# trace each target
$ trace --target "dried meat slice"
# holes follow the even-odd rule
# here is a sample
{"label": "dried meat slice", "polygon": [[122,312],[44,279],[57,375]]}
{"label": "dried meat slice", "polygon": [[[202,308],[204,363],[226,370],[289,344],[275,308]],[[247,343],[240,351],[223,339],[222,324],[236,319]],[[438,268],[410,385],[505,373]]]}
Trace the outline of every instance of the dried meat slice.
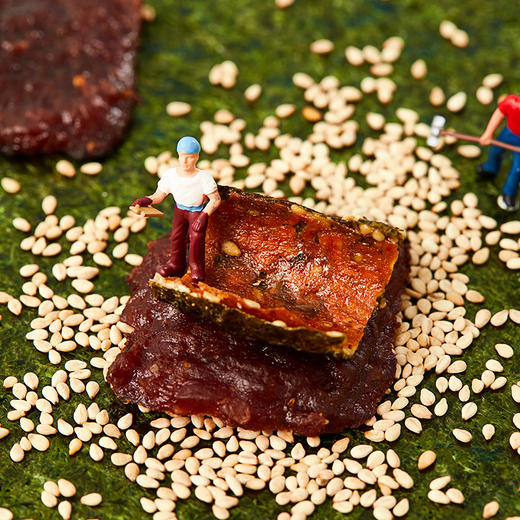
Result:
{"label": "dried meat slice", "polygon": [[316,435],[327,432],[338,432],[350,427],[358,427],[374,415],[377,404],[390,386],[395,374],[396,362],[392,344],[397,324],[396,316],[400,309],[400,296],[407,282],[409,258],[407,244],[401,244],[399,256],[384,294],[386,305],[379,308],[369,321],[355,354],[348,361],[328,355],[318,355],[245,339],[236,331],[232,332],[192,314],[183,314],[170,304],[155,299],[147,282],[158,266],[165,263],[169,255],[169,237],[148,244],[150,249],[141,266],[134,268],[128,280],[132,294],[121,319],[136,328],[129,336],[125,348],[109,369],[107,379],[116,394],[125,402],[140,404],[154,410],[187,415],[201,413],[218,417],[227,424],[255,430],[289,429],[300,435]]}
{"label": "dried meat slice", "polygon": [[76,158],[100,157],[109,153],[122,138],[130,119],[131,110],[136,98],[134,91],[136,56],[141,23],[140,12],[141,0],[108,0],[93,2],[82,0],[0,0],[0,89],[2,96],[0,103],[0,152],[7,154],[28,154],[64,152]]}
{"label": "dried meat slice", "polygon": [[363,220],[329,217],[294,203],[220,186],[222,204],[210,218],[206,236],[206,282],[193,285],[189,275],[180,278],[163,278],[157,273],[151,283],[155,296],[170,302],[183,312],[195,312],[229,330],[240,330],[244,337],[316,353],[327,353],[346,358],[353,356],[370,318],[384,302],[383,294],[392,274],[404,236],[402,232],[385,224]]}

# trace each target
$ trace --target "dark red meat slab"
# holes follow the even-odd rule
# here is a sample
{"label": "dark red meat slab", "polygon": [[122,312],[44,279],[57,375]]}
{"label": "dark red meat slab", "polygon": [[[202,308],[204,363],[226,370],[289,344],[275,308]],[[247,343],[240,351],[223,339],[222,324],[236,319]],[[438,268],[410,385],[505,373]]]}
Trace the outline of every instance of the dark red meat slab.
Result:
{"label": "dark red meat slab", "polygon": [[408,249],[403,245],[385,294],[387,304],[368,323],[365,333],[352,359],[339,360],[327,355],[311,354],[249,341],[190,315],[183,314],[167,303],[154,299],[147,282],[154,274],[156,267],[167,260],[169,253],[169,237],[148,244],[150,249],[142,265],[134,269],[128,279],[133,295],[121,317],[136,329],[129,335],[127,345],[109,369],[108,381],[119,398],[126,402],[138,403],[155,410],[183,414],[203,413],[219,417],[228,424],[256,430],[291,429],[297,434],[308,435],[341,431],[349,427],[358,427],[374,415],[377,404],[391,384],[395,374],[396,362],[392,347],[396,324],[395,316],[400,308],[400,296],[408,276]]}
{"label": "dark red meat slab", "polygon": [[131,109],[136,97],[134,93],[136,54],[141,23],[140,14],[141,0],[0,0],[0,152],[8,154],[26,154],[64,152],[76,158],[87,158],[103,156],[112,150],[121,139],[129,121]]}

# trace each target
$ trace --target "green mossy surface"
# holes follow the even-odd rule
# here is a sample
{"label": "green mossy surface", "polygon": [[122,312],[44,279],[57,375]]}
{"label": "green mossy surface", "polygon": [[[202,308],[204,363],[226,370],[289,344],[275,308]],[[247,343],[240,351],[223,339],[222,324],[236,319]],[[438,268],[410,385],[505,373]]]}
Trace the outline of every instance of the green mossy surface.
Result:
{"label": "green mossy surface", "polygon": [[[199,135],[199,122],[211,119],[216,109],[226,108],[247,121],[247,130],[255,131],[280,102],[294,102],[300,110],[304,105],[302,93],[292,84],[291,77],[297,71],[307,72],[317,80],[332,73],[344,84],[357,85],[368,73],[368,66],[353,68],[343,58],[346,45],[380,45],[388,36],[401,35],[407,43],[392,76],[399,86],[393,102],[383,108],[372,94],[365,97],[353,116],[361,125],[357,146],[333,154],[334,160],[349,160],[366,135],[377,135],[365,125],[364,116],[368,111],[380,112],[394,121],[396,107],[405,106],[417,110],[425,123],[437,112],[428,102],[429,90],[439,84],[449,96],[459,90],[468,92],[468,103],[462,114],[448,114],[448,124],[463,132],[480,134],[494,106],[482,107],[473,96],[485,73],[500,72],[506,78],[497,93],[518,92],[520,48],[518,13],[511,2],[504,0],[425,1],[298,0],[286,11],[275,9],[274,1],[232,0],[222,2],[154,0],[158,19],[144,26],[139,57],[138,90],[143,102],[134,109],[133,122],[124,143],[104,163],[103,173],[95,179],[78,174],[73,180],[61,177],[53,170],[58,157],[23,159],[0,159],[0,177],[9,176],[21,181],[22,191],[14,196],[0,192],[0,289],[18,296],[22,281],[17,269],[35,259],[17,247],[24,235],[10,226],[13,217],[24,216],[34,223],[42,219],[41,198],[52,193],[59,199],[58,216],[72,213],[80,224],[108,205],[127,206],[135,198],[154,191],[156,180],[142,168],[145,157],[174,147],[176,140],[184,134]],[[424,422],[424,432],[418,436],[404,429],[399,442],[376,444],[376,449],[394,448],[416,483],[413,489],[394,493],[410,499],[409,519],[479,518],[485,503],[495,499],[501,504],[497,519],[520,514],[520,457],[509,448],[508,437],[515,429],[510,418],[520,409],[511,399],[510,385],[520,379],[519,352],[509,360],[502,360],[509,383],[500,391],[486,391],[471,398],[480,406],[477,415],[466,424],[460,419],[461,404],[454,393],[446,394],[451,409],[445,417]],[[150,518],[140,507],[139,496],[154,496],[128,481],[121,470],[111,465],[108,452],[101,463],[93,463],[85,448],[71,459],[67,454],[68,439],[52,437],[47,453],[30,452],[20,464],[11,463],[8,450],[23,435],[17,423],[6,421],[11,393],[0,389],[0,422],[12,431],[0,444],[0,506],[11,508],[16,518],[59,519],[58,511],[45,508],[40,501],[42,486],[47,479],[69,478],[77,485],[79,495],[99,490],[105,499],[99,508],[87,508],[73,498],[73,519],[100,518],[105,520]],[[18,319],[4,307],[0,324],[0,378],[32,371],[39,375],[42,388],[56,369],[24,337],[36,313],[26,309]],[[486,307],[493,311],[519,305],[519,275],[504,268],[493,251],[489,262],[483,267],[464,266],[463,271],[471,277],[471,287],[486,294]],[[477,161],[462,159],[453,149],[445,151],[461,174],[462,186],[453,196],[458,199],[469,189],[479,195],[479,208],[502,223],[510,217],[496,208],[495,200],[505,178],[507,165],[495,183],[475,182],[473,169]],[[497,356],[493,346],[499,342],[509,343],[518,351],[518,329],[511,322],[499,329],[486,328],[464,356],[469,368],[462,378],[465,383],[482,373],[486,359]],[[277,506],[270,492],[248,492],[231,514],[232,519],[274,519],[285,507]],[[465,492],[465,506],[437,506],[426,498],[429,480],[450,473],[453,485]],[[102,384],[97,401],[114,419],[131,410],[136,412],[137,429],[143,433],[151,417],[118,403],[97,369],[92,376]],[[112,269],[99,275],[95,289],[106,296],[127,294],[124,278],[131,268],[118,260]],[[240,69],[237,86],[229,91],[209,85],[208,73],[211,66],[226,59],[232,59]],[[147,242],[168,232],[172,208],[163,204],[167,217],[152,220],[145,232],[130,238],[131,251],[145,254]],[[470,46],[458,50],[439,36],[438,27],[442,19],[450,19],[469,33]],[[209,507],[193,498],[176,506],[180,520],[213,518]],[[187,117],[175,119],[166,116],[165,105],[174,99],[191,103],[194,109]],[[309,54],[308,45],[317,38],[330,38],[337,47],[328,58]],[[305,138],[311,128],[298,113],[281,125],[282,130]],[[437,464],[423,474],[417,473],[416,457],[427,448],[438,452]],[[71,421],[74,406],[89,399],[74,394],[70,401],[57,406],[54,415]],[[409,76],[410,64],[423,57],[428,63],[428,76],[420,82]],[[261,98],[250,106],[243,98],[244,88],[258,82],[264,87]],[[473,433],[473,442],[464,446],[453,439],[451,429],[464,426]],[[339,519],[344,516],[332,509],[329,500],[311,516],[316,519]],[[497,426],[496,436],[488,443],[479,432],[487,421]],[[349,518],[372,518],[371,510],[356,507]],[[54,283],[51,277],[48,285],[64,296],[71,286]],[[274,158],[274,149],[267,153],[251,153],[253,161]],[[361,431],[348,431],[353,443],[365,442]],[[37,258],[42,270],[48,274],[53,261]],[[73,357],[88,360],[92,353],[78,348]],[[433,376],[428,374],[424,386],[435,391]],[[130,452],[130,443],[120,440],[120,451]],[[323,436],[323,445],[330,445],[338,436]],[[471,306],[468,315],[473,318],[477,306]],[[28,416],[36,420],[39,415],[32,410]]]}

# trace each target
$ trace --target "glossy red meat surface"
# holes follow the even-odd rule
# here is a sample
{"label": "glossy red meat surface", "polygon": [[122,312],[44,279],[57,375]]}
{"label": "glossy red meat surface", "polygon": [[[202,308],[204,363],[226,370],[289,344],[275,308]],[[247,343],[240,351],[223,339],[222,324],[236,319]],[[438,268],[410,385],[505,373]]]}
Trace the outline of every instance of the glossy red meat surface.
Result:
{"label": "glossy red meat surface", "polygon": [[[361,339],[365,327],[388,283],[398,254],[399,243],[390,236],[377,241],[370,234],[362,235],[351,222],[330,218],[316,212],[307,211],[302,206],[245,192],[224,191],[221,205],[209,221],[206,239],[206,283],[213,287],[258,302],[263,310],[284,309],[286,315],[279,317],[291,326],[303,326],[324,331],[341,331],[345,336],[345,343],[355,347]],[[228,241],[234,243],[242,253],[238,256],[229,256],[222,253],[222,244]]]}
{"label": "glossy red meat surface", "polygon": [[141,0],[0,0],[0,143],[0,152],[8,154],[27,154],[64,152],[76,158],[100,157],[110,152],[121,139],[130,119],[130,113],[136,97],[134,93],[136,54],[141,23],[140,14]]}
{"label": "glossy red meat surface", "polygon": [[151,409],[181,414],[203,413],[219,417],[228,424],[256,430],[289,429],[298,434],[307,435],[341,431],[348,427],[357,427],[374,415],[377,404],[391,384],[395,373],[396,362],[392,347],[396,324],[395,316],[400,308],[400,296],[408,277],[408,249],[403,245],[385,294],[387,305],[370,320],[354,356],[348,360],[339,360],[328,355],[317,355],[245,340],[213,324],[179,312],[167,303],[154,299],[148,283],[156,268],[167,260],[169,253],[169,237],[153,242],[142,265],[133,270],[128,280],[133,295],[121,318],[136,329],[128,338],[127,346],[110,367],[108,381],[117,395],[125,402],[139,403]]}

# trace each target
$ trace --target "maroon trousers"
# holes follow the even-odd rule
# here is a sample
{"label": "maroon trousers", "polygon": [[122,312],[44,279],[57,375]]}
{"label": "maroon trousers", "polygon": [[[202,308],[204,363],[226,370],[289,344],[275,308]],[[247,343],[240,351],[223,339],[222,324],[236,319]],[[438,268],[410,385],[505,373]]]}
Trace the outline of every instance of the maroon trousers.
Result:
{"label": "maroon trousers", "polygon": [[172,226],[171,239],[171,252],[170,263],[174,266],[176,271],[183,272],[186,270],[186,255],[187,239],[189,236],[189,263],[192,278],[205,279],[205,236],[207,224],[199,231],[194,231],[192,228],[193,224],[198,218],[202,211],[195,211],[183,210],[175,206]]}

